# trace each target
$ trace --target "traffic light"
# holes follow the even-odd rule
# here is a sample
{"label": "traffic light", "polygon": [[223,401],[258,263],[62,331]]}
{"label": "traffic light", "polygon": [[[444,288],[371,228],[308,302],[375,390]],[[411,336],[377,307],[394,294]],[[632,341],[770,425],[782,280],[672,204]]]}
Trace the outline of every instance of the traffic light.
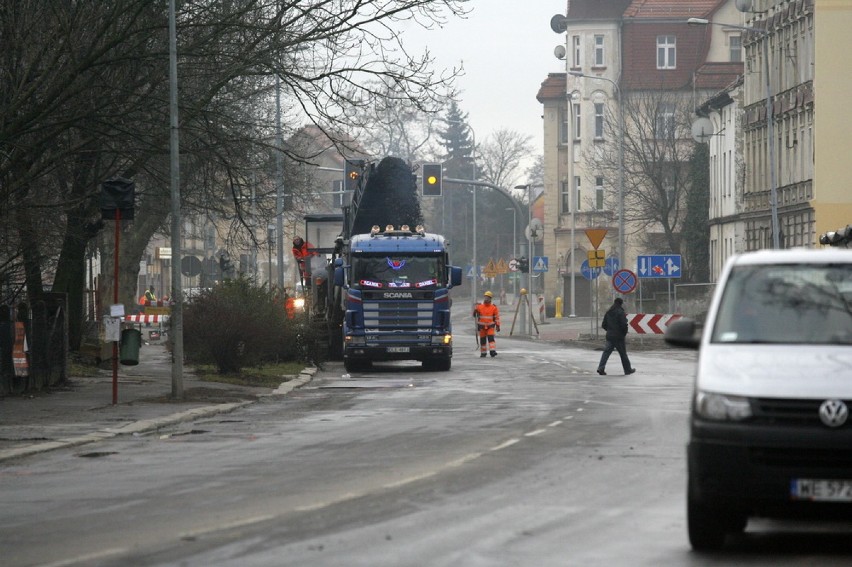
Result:
{"label": "traffic light", "polygon": [[228,278],[233,270],[233,266],[231,262],[229,254],[226,252],[222,252],[219,257],[219,261],[220,271],[223,278]]}
{"label": "traffic light", "polygon": [[852,224],[845,226],[834,231],[830,231],[822,234],[819,238],[819,244],[837,247],[844,247],[848,248],[851,243],[852,245]]}
{"label": "traffic light", "polygon": [[430,163],[422,165],[422,192],[423,196],[442,196],[443,166],[441,163]]}
{"label": "traffic light", "polygon": [[524,273],[528,273],[529,271],[529,261],[526,257],[522,257],[518,259],[518,265],[520,272]]}
{"label": "traffic light", "polygon": [[349,160],[345,160],[344,175],[344,191],[355,191],[359,187],[362,180],[364,170],[366,166],[365,160]]}

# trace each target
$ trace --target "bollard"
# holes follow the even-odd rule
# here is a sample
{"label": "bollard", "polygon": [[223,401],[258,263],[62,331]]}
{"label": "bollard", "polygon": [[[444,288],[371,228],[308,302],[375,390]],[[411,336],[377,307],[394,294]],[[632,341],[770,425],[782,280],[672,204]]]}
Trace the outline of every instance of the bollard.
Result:
{"label": "bollard", "polygon": [[555,318],[562,318],[562,299],[559,295],[555,299]]}

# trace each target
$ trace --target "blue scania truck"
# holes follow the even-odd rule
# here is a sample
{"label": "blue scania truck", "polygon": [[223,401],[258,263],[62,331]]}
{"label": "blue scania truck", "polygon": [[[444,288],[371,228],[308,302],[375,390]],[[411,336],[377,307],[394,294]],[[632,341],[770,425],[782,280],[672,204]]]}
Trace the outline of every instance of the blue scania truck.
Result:
{"label": "blue scania truck", "polygon": [[421,360],[425,369],[445,371],[450,370],[453,349],[452,338],[450,287],[461,284],[461,268],[450,265],[444,238],[440,235],[427,233],[419,226],[413,230],[404,225],[399,227],[387,226],[383,230],[376,226],[367,234],[354,235],[349,241],[348,250],[338,261],[334,269],[334,287],[340,291],[342,316],[340,326],[343,362],[348,371],[364,369],[376,361]]}
{"label": "blue scania truck", "polygon": [[[443,236],[426,232],[422,226],[415,179],[406,163],[396,158],[385,158],[376,167],[363,162],[358,186],[340,218],[342,228],[332,247],[316,250],[327,259],[325,282],[315,277],[314,305],[319,307],[326,322],[330,357],[343,360],[347,372],[367,369],[375,362],[402,360],[422,361],[424,369],[450,371],[453,350],[450,289],[462,282],[462,268],[450,265],[448,245]],[[306,234],[313,234],[311,227],[306,225]],[[323,222],[332,220],[330,216],[324,216]]]}

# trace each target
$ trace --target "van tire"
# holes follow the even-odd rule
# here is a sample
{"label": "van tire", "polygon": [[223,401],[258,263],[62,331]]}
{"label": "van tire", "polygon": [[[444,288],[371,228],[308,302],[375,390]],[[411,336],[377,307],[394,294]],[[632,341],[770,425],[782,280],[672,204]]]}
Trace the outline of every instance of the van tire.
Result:
{"label": "van tire", "polygon": [[687,498],[687,521],[689,541],[693,549],[700,552],[709,551],[717,551],[723,547],[728,530],[734,523],[721,509],[708,506],[700,501],[689,488]]}

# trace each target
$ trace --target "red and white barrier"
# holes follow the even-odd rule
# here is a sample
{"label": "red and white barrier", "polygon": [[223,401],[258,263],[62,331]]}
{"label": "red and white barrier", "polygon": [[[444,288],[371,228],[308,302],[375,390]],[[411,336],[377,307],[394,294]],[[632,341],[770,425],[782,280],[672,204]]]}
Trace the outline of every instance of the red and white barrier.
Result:
{"label": "red and white barrier", "polygon": [[628,332],[632,332],[638,334],[664,334],[667,326],[678,319],[682,318],[682,314],[627,314],[628,324]]}
{"label": "red and white barrier", "polygon": [[168,315],[134,314],[136,315],[126,315],[124,320],[125,322],[142,323],[148,324],[153,323],[164,323],[168,321],[169,317]]}

